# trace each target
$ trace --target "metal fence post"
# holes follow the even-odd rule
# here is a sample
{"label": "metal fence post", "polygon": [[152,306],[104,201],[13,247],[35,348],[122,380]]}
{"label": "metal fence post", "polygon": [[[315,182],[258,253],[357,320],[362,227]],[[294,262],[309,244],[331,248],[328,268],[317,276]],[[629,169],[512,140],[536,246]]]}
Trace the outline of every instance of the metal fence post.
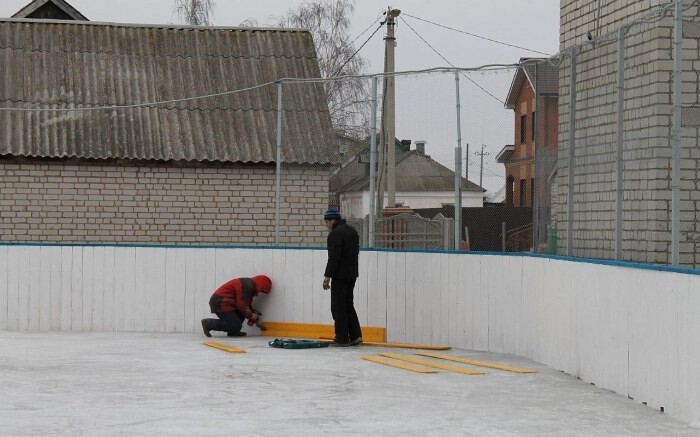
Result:
{"label": "metal fence post", "polygon": [[623,178],[624,164],[623,159],[624,137],[624,86],[625,50],[625,27],[621,27],[618,31],[618,38],[617,81],[617,105],[616,109],[617,135],[617,151],[616,174],[616,211],[615,234],[615,260],[622,260],[622,219],[623,197]]}
{"label": "metal fence post", "polygon": [[570,76],[569,79],[570,83],[569,96],[569,119],[568,123],[569,135],[568,144],[569,148],[568,165],[568,178],[567,209],[567,256],[573,256],[573,225],[574,201],[575,147],[576,96],[576,49],[572,47],[571,54]]}
{"label": "metal fence post", "polygon": [[282,81],[277,81],[278,100],[277,105],[277,121],[276,144],[276,174],[275,197],[275,225],[274,242],[276,246],[280,246],[280,215],[281,193],[281,160],[282,114]]}
{"label": "metal fence post", "polygon": [[455,71],[456,97],[457,134],[457,146],[455,149],[455,178],[454,233],[454,250],[457,251],[460,249],[461,233],[462,200],[461,181],[461,163],[462,159],[461,136],[461,108],[460,99],[459,76],[459,71]]}
{"label": "metal fence post", "polygon": [[369,238],[370,223],[372,222],[371,216],[366,216],[360,219],[362,224],[362,242],[364,247],[370,247],[372,246],[368,246]]}
{"label": "metal fence post", "polygon": [[501,240],[502,248],[502,252],[506,252],[506,222],[502,222],[501,236],[502,242]]}
{"label": "metal fence post", "polygon": [[539,126],[541,118],[546,120],[547,116],[546,112],[542,117],[542,108],[540,108],[540,93],[542,88],[539,83],[540,74],[539,69],[540,63],[536,63],[535,68],[534,105],[533,139],[533,160],[532,191],[533,195],[531,200],[532,212],[532,247],[534,253],[538,253],[539,239],[540,211],[540,192],[537,181],[540,176],[538,169],[538,159],[539,157],[537,152],[538,146],[545,147],[546,143],[541,144],[539,136],[540,132]]}
{"label": "metal fence post", "polygon": [[376,180],[377,146],[377,125],[376,121],[377,111],[377,77],[373,77],[372,80],[371,112],[370,129],[370,146],[369,203],[369,224],[368,247],[374,247],[375,243],[375,224]]}
{"label": "metal fence post", "polygon": [[673,85],[673,123],[672,146],[672,177],[671,184],[672,192],[671,257],[671,263],[674,267],[679,265],[680,213],[680,154],[682,127],[681,127],[682,83],[682,64],[683,30],[683,1],[677,1],[675,5],[674,26],[674,62]]}

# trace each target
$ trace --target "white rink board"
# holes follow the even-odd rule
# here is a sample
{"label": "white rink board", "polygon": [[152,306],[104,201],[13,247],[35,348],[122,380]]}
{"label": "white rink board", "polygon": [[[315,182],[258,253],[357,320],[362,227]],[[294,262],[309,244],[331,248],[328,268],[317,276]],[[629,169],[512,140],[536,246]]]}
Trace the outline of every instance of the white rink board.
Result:
{"label": "white rink board", "polygon": [[[362,325],[387,327],[387,341],[445,344],[461,348],[513,354],[530,358],[656,408],[664,407],[666,413],[692,423],[700,423],[700,346],[700,275],[541,257],[409,252],[362,251],[355,303]],[[326,258],[325,250],[295,249],[0,245],[0,331],[199,332],[201,318],[209,317],[208,299],[217,286],[232,278],[266,274],[273,279],[273,293],[259,298],[257,305],[269,321],[332,324],[329,293],[321,288]]]}

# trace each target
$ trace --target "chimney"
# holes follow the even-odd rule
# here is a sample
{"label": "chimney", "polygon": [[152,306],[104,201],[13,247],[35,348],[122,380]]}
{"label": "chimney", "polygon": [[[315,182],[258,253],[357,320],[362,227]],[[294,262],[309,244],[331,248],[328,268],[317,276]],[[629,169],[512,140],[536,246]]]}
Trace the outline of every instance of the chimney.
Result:
{"label": "chimney", "polygon": [[415,145],[416,143],[416,149],[420,154],[425,155],[425,151],[426,141],[424,140],[416,140]]}
{"label": "chimney", "polygon": [[404,139],[400,141],[402,148],[402,152],[409,152],[410,150],[410,146],[412,141],[409,139]]}

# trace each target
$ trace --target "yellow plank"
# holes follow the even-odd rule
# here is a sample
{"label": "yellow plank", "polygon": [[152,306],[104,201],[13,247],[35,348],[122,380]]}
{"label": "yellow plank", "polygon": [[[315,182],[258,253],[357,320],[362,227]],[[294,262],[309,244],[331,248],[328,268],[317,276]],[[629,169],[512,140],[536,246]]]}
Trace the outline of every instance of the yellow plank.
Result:
{"label": "yellow plank", "polygon": [[417,355],[436,358],[441,359],[483,367],[490,368],[507,371],[518,373],[537,373],[537,371],[507,366],[484,362],[445,355],[441,354],[429,353],[417,353]]}
{"label": "yellow plank", "polygon": [[450,365],[443,364],[425,360],[423,360],[404,355],[387,353],[378,354],[385,357],[386,357],[421,365],[437,368],[444,370],[452,371],[458,373],[469,375],[483,375],[486,373],[479,371],[471,370]]}
{"label": "yellow plank", "polygon": [[[370,341],[363,341],[362,345],[365,346],[386,347],[397,348],[418,349],[431,350],[448,350],[452,348],[449,346],[443,346],[423,345],[419,344],[397,343],[393,343]],[[319,341],[329,341],[333,339],[332,337],[319,337]]]}
{"label": "yellow plank", "polygon": [[436,370],[428,369],[420,367],[413,366],[399,362],[386,359],[376,356],[365,355],[361,357],[366,360],[374,362],[415,372],[420,373],[428,374],[435,373],[439,372]]}
{"label": "yellow plank", "polygon": [[203,343],[205,345],[222,350],[232,353],[245,353],[247,352],[243,349],[231,346],[228,346],[218,342],[214,341],[208,341]]}
{"label": "yellow plank", "polygon": [[[266,322],[262,322],[266,330],[262,331],[262,335],[270,337],[283,338],[302,338],[315,339],[325,337],[333,339],[334,335],[334,327],[332,325],[297,323],[275,322]],[[363,338],[368,341],[381,342],[385,341],[386,336],[384,327],[362,327],[362,328]]]}

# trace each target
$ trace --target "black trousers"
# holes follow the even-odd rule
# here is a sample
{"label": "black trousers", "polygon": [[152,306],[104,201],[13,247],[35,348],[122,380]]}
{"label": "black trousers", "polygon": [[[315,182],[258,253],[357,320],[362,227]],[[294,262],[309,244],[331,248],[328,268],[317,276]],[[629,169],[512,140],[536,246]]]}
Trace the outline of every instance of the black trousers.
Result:
{"label": "black trousers", "polygon": [[362,336],[361,329],[358,317],[354,307],[353,298],[353,292],[356,280],[344,281],[333,279],[331,283],[331,312],[334,320],[335,336],[336,342],[345,343],[354,340]]}
{"label": "black trousers", "polygon": [[230,312],[218,312],[214,314],[220,319],[206,319],[209,330],[214,331],[236,332],[240,332],[242,328],[243,319],[235,310]]}

